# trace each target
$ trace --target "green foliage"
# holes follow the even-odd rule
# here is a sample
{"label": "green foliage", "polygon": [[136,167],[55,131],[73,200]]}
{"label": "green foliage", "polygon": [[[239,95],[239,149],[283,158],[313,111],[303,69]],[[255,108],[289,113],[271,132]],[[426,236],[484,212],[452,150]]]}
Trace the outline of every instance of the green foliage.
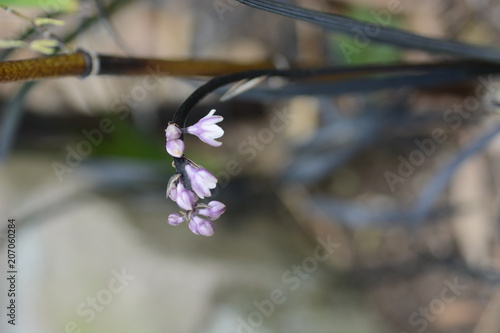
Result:
{"label": "green foliage", "polygon": [[114,117],[110,117],[114,126],[114,130],[106,136],[101,144],[95,147],[94,154],[96,156],[107,156],[124,157],[151,160],[164,160],[168,159],[168,156],[163,148],[164,146],[164,136],[162,135],[158,138],[149,137],[144,133],[140,133],[128,122]]}
{"label": "green foliage", "polygon": [[[368,36],[367,41],[358,39],[354,36],[331,34],[329,37],[329,46],[335,54],[339,55],[340,60],[344,60],[346,64],[355,65],[359,64],[380,63],[389,63],[399,60],[400,56],[400,51],[397,47],[382,45],[378,43]],[[363,7],[354,7],[349,9],[346,15],[357,20],[379,24],[371,9]],[[390,20],[388,27],[399,27],[402,21],[393,15]]]}
{"label": "green foliage", "polygon": [[16,7],[38,7],[44,9],[45,11],[56,12],[60,11],[61,12],[66,12],[73,11],[77,10],[79,5],[77,0],[0,0],[0,4],[2,5]]}

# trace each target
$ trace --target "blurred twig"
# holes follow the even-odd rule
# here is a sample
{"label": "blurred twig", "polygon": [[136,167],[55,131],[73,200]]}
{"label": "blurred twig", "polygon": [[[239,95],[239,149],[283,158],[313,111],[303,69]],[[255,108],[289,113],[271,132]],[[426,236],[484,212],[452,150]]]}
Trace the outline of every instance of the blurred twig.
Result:
{"label": "blurred twig", "polygon": [[5,160],[15,137],[22,117],[22,111],[25,98],[35,84],[35,82],[30,82],[23,85],[12,99],[4,106],[3,111],[0,134],[0,161]]}
{"label": "blurred twig", "polygon": [[316,11],[281,2],[270,0],[235,0],[240,3],[249,6],[270,12],[309,22],[323,27],[329,29],[351,35],[355,35],[366,30],[379,32],[371,37],[374,41],[381,42],[401,47],[426,51],[436,53],[441,53],[481,60],[486,60],[496,62],[500,62],[500,50],[492,48],[474,45],[453,41],[436,39],[430,38],[368,22],[363,22],[339,15],[335,14]]}
{"label": "blurred twig", "polygon": [[[10,107],[5,108],[1,118],[0,127],[0,163],[4,161],[10,150],[19,126],[20,121],[22,117],[24,97],[36,85],[35,81],[30,83],[25,83],[7,105]],[[63,39],[64,43],[71,41],[80,33],[91,27],[98,20],[94,17],[86,20],[71,33]],[[107,14],[111,14],[119,10],[124,6],[135,1],[136,0],[114,0],[106,9]],[[33,29],[31,29],[21,36],[28,36],[37,31]],[[6,50],[0,57],[5,57],[9,54],[9,50]]]}
{"label": "blurred twig", "polygon": [[127,46],[125,42],[121,37],[114,26],[111,22],[108,14],[101,0],[94,0],[100,19],[105,28],[113,39],[119,48],[126,54],[132,54],[131,49]]}
{"label": "blurred twig", "polygon": [[475,142],[457,154],[457,156],[446,166],[441,170],[431,179],[427,188],[421,193],[420,198],[413,210],[412,219],[412,223],[414,226],[426,218],[433,204],[449,182],[451,178],[462,164],[472,156],[478,153],[500,133],[500,124],[496,124],[490,131],[483,135]]}

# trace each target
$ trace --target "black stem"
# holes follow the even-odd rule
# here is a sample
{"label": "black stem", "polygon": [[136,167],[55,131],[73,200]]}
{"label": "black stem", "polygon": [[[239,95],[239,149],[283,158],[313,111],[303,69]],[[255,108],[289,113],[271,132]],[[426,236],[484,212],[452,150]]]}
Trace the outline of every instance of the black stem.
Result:
{"label": "black stem", "polygon": [[174,115],[172,122],[183,128],[185,127],[188,114],[203,98],[215,90],[225,85],[247,79],[251,79],[262,76],[289,78],[290,79],[301,79],[318,77],[339,74],[363,74],[363,75],[396,73],[400,74],[403,72],[413,72],[417,73],[421,71],[431,70],[435,73],[448,70],[472,72],[479,70],[486,70],[486,72],[498,72],[500,69],[500,65],[493,63],[469,61],[452,61],[440,63],[406,64],[386,65],[345,66],[341,67],[329,67],[294,69],[283,70],[273,69],[254,70],[218,76],[213,78],[198,88],[183,102]]}
{"label": "black stem", "polygon": [[192,188],[191,184],[190,179],[187,174],[185,169],[185,165],[187,162],[185,157],[184,156],[179,158],[178,157],[174,157],[174,164],[175,168],[177,171],[177,173],[180,173],[182,177],[181,178],[183,182],[186,189],[192,192]]}

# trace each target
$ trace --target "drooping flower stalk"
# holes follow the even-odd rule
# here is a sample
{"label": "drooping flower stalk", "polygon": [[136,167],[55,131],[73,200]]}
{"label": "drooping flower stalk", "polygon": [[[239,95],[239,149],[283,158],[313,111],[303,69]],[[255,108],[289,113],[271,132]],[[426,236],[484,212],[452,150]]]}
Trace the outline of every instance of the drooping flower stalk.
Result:
{"label": "drooping flower stalk", "polygon": [[[216,140],[225,133],[217,124],[224,119],[220,116],[216,116],[214,109],[194,125],[186,127],[186,122],[189,112],[206,96],[217,89],[228,84],[245,80],[249,80],[263,76],[272,77],[282,77],[294,80],[332,75],[357,73],[366,76],[375,74],[380,71],[388,70],[383,66],[366,66],[368,67],[344,68],[318,68],[282,70],[256,70],[217,76],[198,88],[181,104],[169,125],[167,136],[167,147],[171,146],[170,152],[174,159],[174,165],[176,169],[175,182],[183,182],[183,190],[192,194],[189,198],[194,198],[194,208],[181,212],[183,218],[176,214],[169,216],[169,223],[176,226],[182,222],[187,221],[192,233],[208,236],[214,234],[213,223],[225,210],[225,205],[219,202],[212,201],[207,204],[198,203],[198,200],[211,196],[210,190],[216,187],[217,179],[206,170],[188,159],[184,155],[184,146],[180,149],[180,144],[176,140],[183,141],[183,134],[191,134],[196,136],[204,142],[218,148],[222,143]],[[415,79],[420,75],[426,75],[425,71],[446,74],[448,69],[446,65],[441,68],[433,64],[411,66],[412,70],[419,69],[423,74],[411,74]],[[167,191],[167,196],[178,203],[178,185],[174,186],[169,185],[170,191]],[[181,204],[185,207],[191,206],[191,201],[186,204],[183,200]],[[409,69],[401,67],[397,70]],[[391,67],[392,71],[397,67]],[[170,126],[176,126],[178,130]]]}
{"label": "drooping flower stalk", "polygon": [[219,218],[225,210],[225,205],[218,201],[212,201],[207,204],[197,203],[200,200],[211,196],[211,190],[215,188],[217,183],[217,178],[204,168],[200,166],[184,156],[184,148],[183,133],[188,133],[196,136],[206,143],[218,147],[223,143],[214,140],[221,137],[224,132],[217,124],[223,120],[223,117],[214,115],[215,110],[212,110],[209,114],[201,119],[195,124],[186,128],[180,128],[176,123],[170,123],[165,130],[166,140],[166,149],[169,154],[174,157],[174,164],[176,172],[169,181],[167,188],[166,196],[175,202],[182,209],[181,214],[170,214],[168,218],[168,224],[175,226],[187,221],[191,231],[197,235],[210,236],[214,234],[214,228],[213,221]]}

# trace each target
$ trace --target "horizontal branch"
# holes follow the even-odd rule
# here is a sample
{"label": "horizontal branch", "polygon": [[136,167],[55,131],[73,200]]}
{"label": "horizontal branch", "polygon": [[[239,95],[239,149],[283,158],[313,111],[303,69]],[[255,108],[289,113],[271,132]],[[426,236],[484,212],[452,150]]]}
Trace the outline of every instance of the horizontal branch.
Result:
{"label": "horizontal branch", "polygon": [[70,76],[85,77],[92,73],[98,75],[149,75],[153,73],[157,75],[180,76],[214,76],[257,69],[268,69],[273,68],[272,62],[259,62],[244,64],[214,60],[169,60],[119,57],[100,55],[93,56],[83,50],[74,53],[50,56],[42,58],[0,62],[0,83],[4,83],[52,78],[58,78]]}
{"label": "horizontal branch", "polygon": [[88,74],[89,62],[88,56],[84,53],[79,52],[77,53],[52,56],[43,58],[0,62],[0,83],[6,83],[22,81],[45,79],[46,78],[72,76],[84,76]]}

